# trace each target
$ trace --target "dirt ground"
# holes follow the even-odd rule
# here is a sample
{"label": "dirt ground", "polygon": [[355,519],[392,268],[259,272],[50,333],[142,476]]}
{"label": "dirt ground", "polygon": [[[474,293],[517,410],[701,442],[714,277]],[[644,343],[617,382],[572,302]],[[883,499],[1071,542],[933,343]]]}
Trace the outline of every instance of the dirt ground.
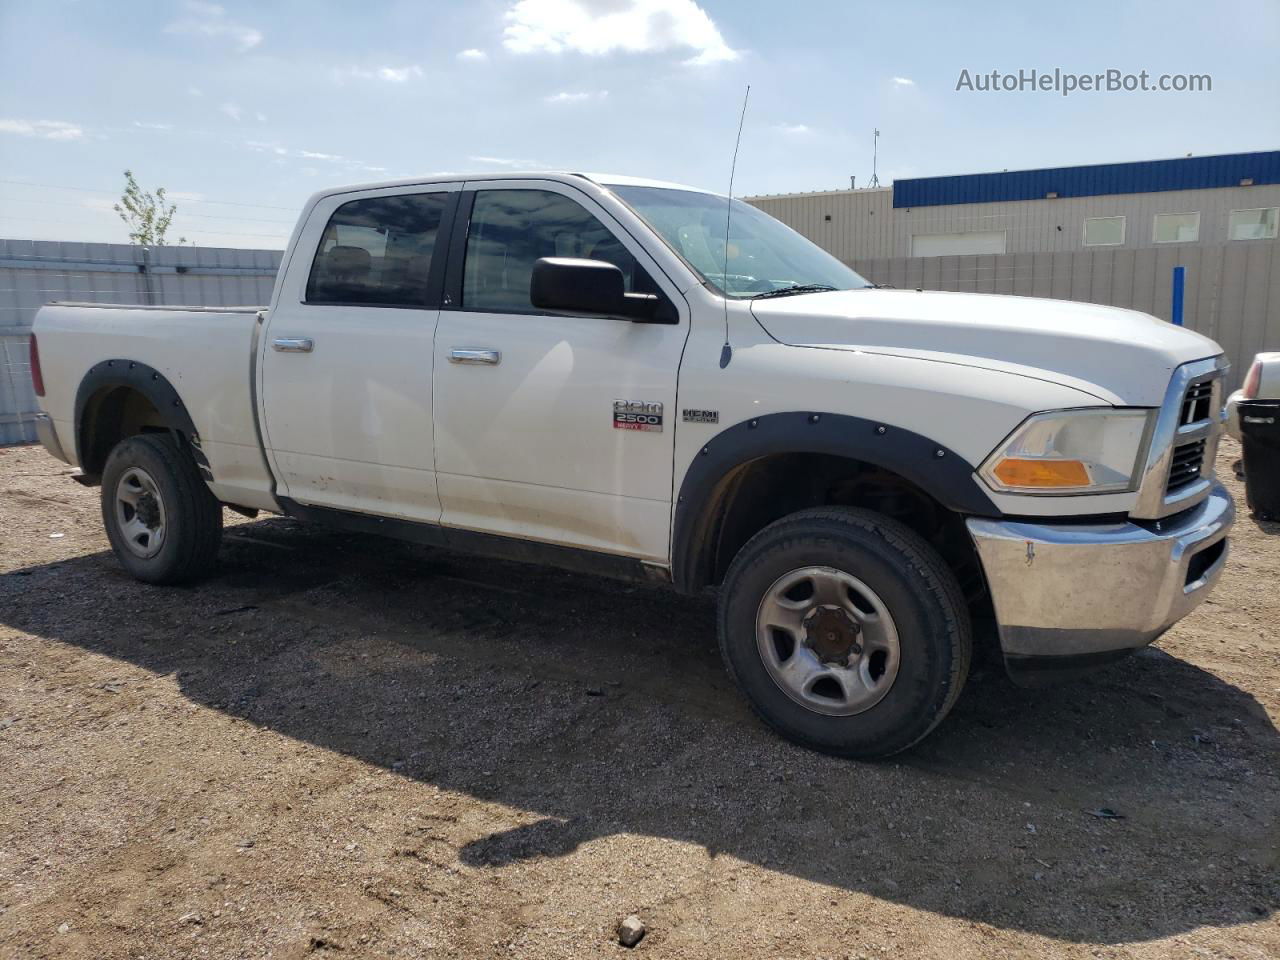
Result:
{"label": "dirt ground", "polygon": [[[1148,651],[1076,684],[1036,692],[1013,688],[993,666],[978,671],[949,720],[923,745],[889,763],[834,760],[784,743],[756,722],[725,678],[714,645],[713,605],[651,588],[459,556],[272,519],[229,525],[216,577],[194,588],[152,588],[127,579],[109,553],[98,515],[98,491],[78,487],[39,447],[0,449],[0,955],[6,958],[331,957],[623,957],[614,926],[633,911],[648,925],[635,956],[756,958],[1280,957],[1280,525],[1255,523],[1242,508],[1227,573],[1213,598]],[[1225,442],[1219,474],[1239,450]]]}

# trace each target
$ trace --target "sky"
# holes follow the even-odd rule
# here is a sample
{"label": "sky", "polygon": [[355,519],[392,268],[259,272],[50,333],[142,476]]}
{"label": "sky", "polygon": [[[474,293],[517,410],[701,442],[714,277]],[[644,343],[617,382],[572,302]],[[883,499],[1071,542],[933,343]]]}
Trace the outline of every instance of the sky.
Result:
{"label": "sky", "polygon": [[[422,175],[544,169],[625,173],[726,192],[743,94],[751,86],[733,192],[749,195],[865,187],[873,171],[873,131],[879,130],[877,174],[883,186],[901,178],[1277,149],[1280,140],[1280,0],[1004,2],[694,0],[470,0],[426,2],[295,0],[211,3],[198,0],[0,0],[0,237],[127,242],[127,229],[112,211],[128,167],[146,190],[164,186],[179,208],[168,237],[206,246],[281,248],[306,197],[324,187]],[[1034,69],[1044,72],[1209,75],[1211,91],[982,91],[975,77]]]}

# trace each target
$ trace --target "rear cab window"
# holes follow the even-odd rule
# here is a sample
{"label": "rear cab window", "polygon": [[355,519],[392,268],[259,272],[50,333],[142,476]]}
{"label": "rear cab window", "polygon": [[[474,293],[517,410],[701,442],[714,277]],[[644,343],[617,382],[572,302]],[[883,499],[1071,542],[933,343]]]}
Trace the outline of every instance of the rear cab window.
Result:
{"label": "rear cab window", "polygon": [[305,298],[308,304],[422,307],[427,305],[429,276],[450,193],[423,193],[357,199],[337,207],[325,227],[309,274]]}

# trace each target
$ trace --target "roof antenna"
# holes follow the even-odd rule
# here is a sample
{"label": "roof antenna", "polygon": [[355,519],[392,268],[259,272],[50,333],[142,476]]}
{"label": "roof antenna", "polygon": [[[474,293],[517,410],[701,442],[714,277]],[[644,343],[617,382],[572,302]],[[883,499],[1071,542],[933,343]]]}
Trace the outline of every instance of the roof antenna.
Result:
{"label": "roof antenna", "polygon": [[873,171],[870,179],[868,183],[868,188],[878,188],[880,184],[877,173],[878,151],[878,139],[880,135],[880,131],[876,128],[873,135]]}
{"label": "roof antenna", "polygon": [[746,88],[735,145],[729,181],[728,200],[726,212],[726,220],[724,254],[724,265],[722,277],[724,300],[725,341],[722,348],[720,363],[722,369],[728,366],[732,357],[732,349],[729,338],[728,271],[730,227],[733,197],[733,189],[736,163],[750,90],[749,83]]}

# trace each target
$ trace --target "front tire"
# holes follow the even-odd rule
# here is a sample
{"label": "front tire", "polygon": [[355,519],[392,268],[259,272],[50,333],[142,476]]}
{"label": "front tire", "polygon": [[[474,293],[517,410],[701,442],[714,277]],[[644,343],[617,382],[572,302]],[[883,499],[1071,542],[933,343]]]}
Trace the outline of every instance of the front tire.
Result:
{"label": "front tire", "polygon": [[973,645],[968,612],[958,581],[935,550],[917,533],[889,518],[861,508],[827,507],[802,511],[775,522],[752,538],[733,560],[719,594],[719,634],[722,655],[731,674],[761,718],[791,740],[825,752],[860,758],[884,757],[909,748],[930,733],[952,708],[966,679]]}
{"label": "front tire", "polygon": [[103,521],[111,546],[123,568],[136,579],[153,584],[171,584],[193,580],[208,573],[215,563],[222,530],[222,507],[210,492],[193,463],[172,437],[161,434],[144,434],[128,438],[117,445],[109,455],[102,475],[101,498]]}

